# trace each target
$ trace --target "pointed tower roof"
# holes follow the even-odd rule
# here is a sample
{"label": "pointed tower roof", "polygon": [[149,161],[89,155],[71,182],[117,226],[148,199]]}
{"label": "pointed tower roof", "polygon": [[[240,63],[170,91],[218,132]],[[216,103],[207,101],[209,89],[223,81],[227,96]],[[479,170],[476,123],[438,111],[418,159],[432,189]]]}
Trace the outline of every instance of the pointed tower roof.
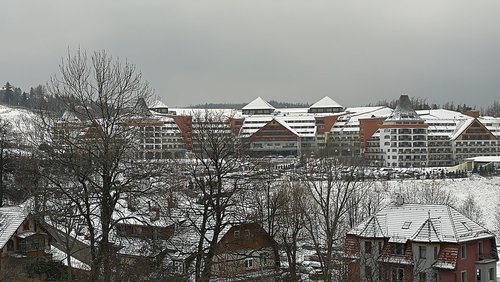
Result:
{"label": "pointed tower roof", "polygon": [[325,97],[320,100],[309,107],[308,112],[311,113],[335,113],[342,112],[345,108],[341,105],[326,95]]}
{"label": "pointed tower roof", "polygon": [[325,97],[310,106],[310,108],[336,108],[341,107],[339,108],[344,108],[344,107],[329,97],[327,96],[325,96]]}
{"label": "pointed tower roof", "polygon": [[257,97],[257,98],[242,108],[242,110],[263,110],[261,109],[268,110],[275,110],[275,108],[266,101],[260,97]]}
{"label": "pointed tower roof", "polygon": [[145,102],[144,98],[139,98],[136,103],[136,104],[133,109],[133,113],[140,116],[150,116],[152,115],[150,111],[147,106],[146,102]]}
{"label": "pointed tower roof", "polygon": [[387,121],[398,121],[402,120],[415,121],[420,121],[422,120],[420,116],[414,110],[408,95],[404,94],[400,96],[396,109],[393,112],[387,119]]}

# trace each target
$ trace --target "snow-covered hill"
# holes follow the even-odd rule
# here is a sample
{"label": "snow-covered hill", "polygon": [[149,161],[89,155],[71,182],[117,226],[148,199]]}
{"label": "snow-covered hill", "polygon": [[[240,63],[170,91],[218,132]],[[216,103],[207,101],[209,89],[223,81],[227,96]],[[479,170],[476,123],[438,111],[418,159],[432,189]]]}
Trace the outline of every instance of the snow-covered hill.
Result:
{"label": "snow-covered hill", "polygon": [[497,229],[495,216],[500,198],[500,177],[483,177],[476,175],[467,178],[447,179],[425,180],[395,180],[383,182],[377,182],[376,185],[387,195],[418,188],[424,186],[436,186],[448,192],[457,200],[455,206],[461,205],[468,196],[472,195],[481,209],[482,213],[482,220],[486,228],[495,232],[500,233]]}
{"label": "snow-covered hill", "polygon": [[33,130],[33,122],[36,116],[34,113],[28,110],[8,107],[0,104],[0,121],[3,120],[9,121],[11,125],[11,130],[14,136],[18,137],[19,142],[26,141],[26,135],[30,134]]}

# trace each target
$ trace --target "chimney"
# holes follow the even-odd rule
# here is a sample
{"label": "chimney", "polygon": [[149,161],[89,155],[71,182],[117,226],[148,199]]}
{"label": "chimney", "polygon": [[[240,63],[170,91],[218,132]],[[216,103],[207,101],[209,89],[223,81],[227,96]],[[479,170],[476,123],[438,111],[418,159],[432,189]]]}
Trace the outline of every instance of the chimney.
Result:
{"label": "chimney", "polygon": [[468,111],[464,111],[464,114],[471,117],[475,118],[479,118],[480,114],[480,112],[476,110],[466,110]]}

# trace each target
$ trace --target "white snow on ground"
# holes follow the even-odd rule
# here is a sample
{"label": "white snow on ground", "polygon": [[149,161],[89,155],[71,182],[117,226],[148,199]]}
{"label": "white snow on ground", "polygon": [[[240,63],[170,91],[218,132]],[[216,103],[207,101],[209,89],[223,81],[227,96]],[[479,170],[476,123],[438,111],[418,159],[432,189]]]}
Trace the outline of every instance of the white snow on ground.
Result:
{"label": "white snow on ground", "polygon": [[[388,194],[396,193],[407,187],[417,187],[427,185],[436,185],[447,191],[451,192],[457,199],[459,206],[466,199],[469,194],[473,195],[475,199],[482,211],[483,217],[484,227],[494,232],[497,231],[495,215],[497,207],[497,204],[500,200],[500,177],[483,177],[476,175],[467,178],[424,180],[393,180],[385,182],[388,188]],[[384,182],[377,182],[377,185],[384,185]]]}
{"label": "white snow on ground", "polygon": [[12,130],[15,132],[21,133],[25,131],[27,126],[26,122],[30,120],[30,118],[34,118],[34,113],[28,110],[12,108],[0,105],[0,120],[9,120],[12,125]]}
{"label": "white snow on ground", "polygon": [[[53,256],[53,260],[57,261],[61,261],[64,265],[67,265],[66,254],[66,253],[53,246],[51,246],[51,248],[50,252]],[[71,266],[74,268],[90,271],[90,266],[73,257],[70,258]]]}

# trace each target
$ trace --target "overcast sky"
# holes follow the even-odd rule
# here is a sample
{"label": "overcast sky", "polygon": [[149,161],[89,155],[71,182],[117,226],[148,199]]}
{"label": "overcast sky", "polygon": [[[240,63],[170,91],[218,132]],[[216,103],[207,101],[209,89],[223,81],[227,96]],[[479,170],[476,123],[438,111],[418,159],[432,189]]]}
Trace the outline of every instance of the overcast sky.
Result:
{"label": "overcast sky", "polygon": [[451,0],[375,0],[360,1],[230,0],[177,1],[141,0],[97,1],[39,0],[25,1],[16,0],[1,2],[0,31],[0,85],[8,82],[29,92],[29,87],[44,84],[58,69],[58,65],[68,49],[105,50],[114,56],[125,58],[137,65],[163,102],[172,107],[209,102],[249,102],[258,96],[270,100],[313,103],[325,96],[329,96],[344,106],[353,106],[398,98],[401,93],[424,98],[431,103],[443,103],[448,101],[480,107],[500,98],[500,0],[473,1]]}

